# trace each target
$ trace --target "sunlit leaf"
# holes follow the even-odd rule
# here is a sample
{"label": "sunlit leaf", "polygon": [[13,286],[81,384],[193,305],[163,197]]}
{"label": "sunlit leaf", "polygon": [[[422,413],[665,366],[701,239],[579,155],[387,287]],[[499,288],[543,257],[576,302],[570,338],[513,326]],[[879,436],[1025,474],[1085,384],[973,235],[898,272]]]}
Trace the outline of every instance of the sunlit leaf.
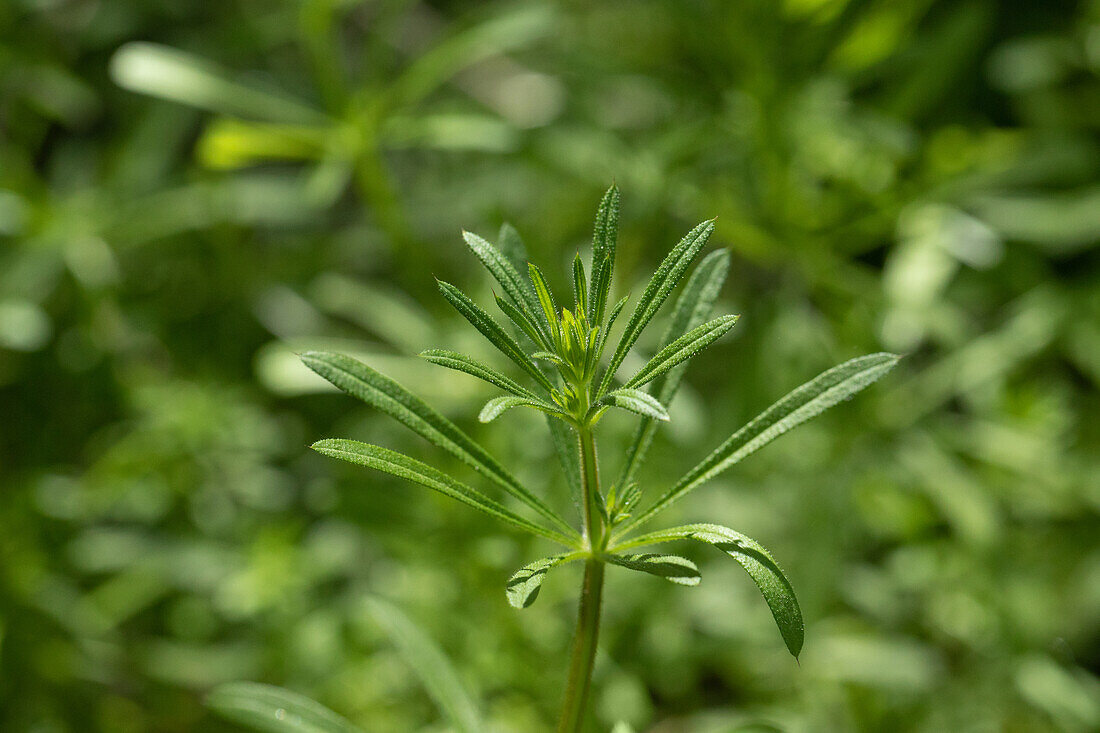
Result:
{"label": "sunlit leaf", "polygon": [[711,544],[732,557],[745,568],[764,596],[789,651],[797,658],[802,648],[804,637],[804,623],[793,589],[783,572],[769,552],[757,542],[734,530],[714,524],[692,524],[650,533],[616,545],[617,550],[626,549],[684,539],[691,539]]}
{"label": "sunlit leaf", "polygon": [[512,337],[488,314],[457,288],[441,280],[438,285],[445,298],[480,332],[495,346],[547,390],[553,389],[553,385]]}
{"label": "sunlit leaf", "polygon": [[469,374],[518,396],[536,400],[537,396],[508,377],[466,355],[447,350],[434,349],[423,352],[419,355],[432,363]]}
{"label": "sunlit leaf", "polygon": [[701,576],[695,564],[686,558],[675,555],[663,554],[633,554],[627,555],[609,554],[604,557],[610,563],[633,570],[648,573],[682,585],[693,586],[699,584]]}
{"label": "sunlit leaf", "polygon": [[658,267],[643,293],[611,359],[600,385],[599,392],[605,391],[625,357],[647,325],[675,287],[713,231],[715,223],[711,220],[700,223],[675,246]]}
{"label": "sunlit leaf", "polygon": [[686,333],[661,350],[626,383],[625,387],[637,387],[645,384],[662,375],[679,364],[696,355],[731,329],[739,318],[735,315],[726,315],[708,322]]}
{"label": "sunlit leaf", "polygon": [[591,281],[589,289],[588,320],[593,325],[600,325],[604,315],[613,274],[616,255],[620,197],[619,189],[613,184],[604,195],[598,208],[594,227]]}
{"label": "sunlit leaf", "polygon": [[312,370],[342,390],[394,418],[431,443],[441,448],[492,480],[511,495],[531,508],[563,530],[572,531],[568,524],[541,500],[529,491],[488,452],[449,420],[399,384],[359,361],[346,356],[329,352],[309,351],[299,357]]}
{"label": "sunlit leaf", "polygon": [[[672,316],[661,341],[662,348],[684,333],[702,324],[709,316],[728,272],[730,257],[728,250],[718,250],[707,255],[694,270],[677,301],[674,307]],[[638,425],[626,454],[617,484],[622,487],[629,484],[643,461],[656,431],[657,421],[645,418]],[[670,406],[678,390],[687,367],[685,363],[674,367],[656,380],[649,391],[666,407]]]}
{"label": "sunlit leaf", "polygon": [[887,353],[878,353],[853,359],[829,370],[789,393],[739,430],[682,478],[648,509],[627,525],[626,530],[647,520],[693,489],[713,478],[781,435],[867,387],[890,371],[902,357]]}
{"label": "sunlit leaf", "polygon": [[570,547],[576,546],[572,539],[555,531],[537,525],[517,515],[480,492],[428,465],[404,455],[383,447],[345,439],[325,439],[315,443],[310,447],[325,455],[378,470],[419,484],[462,502],[512,526]]}
{"label": "sunlit leaf", "polygon": [[669,417],[666,408],[653,397],[647,393],[640,390],[629,388],[622,388],[604,395],[599,403],[624,409],[646,417],[662,421],[668,421]]}
{"label": "sunlit leaf", "polygon": [[216,687],[206,698],[206,705],[215,712],[228,720],[262,733],[363,733],[348,721],[322,705],[307,697],[276,686],[251,682],[233,682]]}
{"label": "sunlit leaf", "polygon": [[546,574],[552,569],[560,565],[580,559],[585,556],[582,552],[557,555],[540,559],[521,568],[507,581],[506,592],[509,604],[518,609],[525,608],[533,604],[537,598]]}
{"label": "sunlit leaf", "polygon": [[[537,324],[535,317],[539,310],[539,303],[531,287],[503,252],[484,239],[468,231],[463,231],[463,237],[466,243],[494,278],[502,287],[511,304],[520,310],[527,319]],[[523,247],[521,242],[518,246]]]}
{"label": "sunlit leaf", "polygon": [[478,418],[480,422],[487,423],[494,420],[506,411],[515,407],[525,406],[534,408],[553,416],[565,417],[564,413],[554,405],[535,398],[530,398],[506,395],[488,401],[480,412]]}

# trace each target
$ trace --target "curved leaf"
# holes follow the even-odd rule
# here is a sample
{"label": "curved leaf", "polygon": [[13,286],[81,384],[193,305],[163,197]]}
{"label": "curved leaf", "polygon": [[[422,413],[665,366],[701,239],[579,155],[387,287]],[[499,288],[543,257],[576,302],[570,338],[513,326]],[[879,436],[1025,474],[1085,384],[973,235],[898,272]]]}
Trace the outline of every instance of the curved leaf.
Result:
{"label": "curved leaf", "polygon": [[674,247],[658,267],[647,286],[622,336],[600,384],[598,394],[606,390],[627,353],[681,278],[692,261],[709,238],[714,229],[714,220],[708,220],[697,225]]}
{"label": "curved leaf", "polygon": [[853,359],[829,370],[789,393],[735,433],[700,463],[694,467],[648,509],[624,527],[624,532],[647,520],[693,489],[713,478],[789,430],[812,418],[870,385],[891,370],[902,357],[887,353],[878,353]]}
{"label": "curved leaf", "polygon": [[280,687],[252,682],[234,682],[218,686],[206,698],[206,706],[226,719],[263,733],[362,733],[359,729],[342,717],[312,699]]}
{"label": "curved leaf", "polygon": [[569,547],[576,547],[573,539],[557,532],[535,524],[517,515],[480,492],[428,465],[404,455],[383,447],[345,439],[326,439],[313,444],[311,448],[325,455],[378,470],[419,484],[462,502],[506,523],[535,535],[549,539]]}
{"label": "curved leaf", "polygon": [[[672,342],[677,336],[702,324],[709,316],[728,272],[730,257],[728,250],[721,249],[708,254],[695,269],[676,302],[668,325],[661,341],[662,347]],[[616,485],[625,486],[631,482],[644,459],[656,430],[656,420],[646,419],[641,421],[635,431]],[[686,363],[672,368],[662,377],[658,377],[650,391],[663,405],[670,406],[678,390],[687,367]]]}
{"label": "curved leaf", "polygon": [[624,549],[684,539],[691,539],[711,544],[732,557],[745,568],[762,593],[771,611],[786,645],[791,654],[797,658],[803,645],[804,637],[804,621],[793,590],[782,570],[768,551],[758,543],[745,535],[723,526],[711,524],[692,524],[655,532],[638,537],[618,545],[615,549]]}
{"label": "curved leaf", "polygon": [[402,386],[363,363],[346,356],[329,352],[310,351],[300,355],[301,360],[312,370],[342,390],[391,416],[428,441],[446,451],[501,486],[505,491],[565,531],[573,532],[572,528],[540,499],[529,491],[489,453],[450,421]]}
{"label": "curved leaf", "polygon": [[530,287],[503,252],[484,239],[468,231],[463,231],[464,241],[501,286],[513,305],[521,311],[530,319],[538,312],[538,302]]}
{"label": "curved leaf", "polygon": [[669,417],[666,408],[653,397],[644,391],[624,387],[604,395],[600,400],[599,404],[615,406],[655,420],[668,421]]}
{"label": "curved leaf", "polygon": [[631,388],[643,385],[662,375],[681,363],[696,355],[731,329],[740,317],[736,315],[726,315],[708,322],[684,334],[653,356],[648,363],[624,385]]}
{"label": "curved leaf", "polygon": [[692,561],[677,555],[661,554],[639,554],[623,555],[609,554],[604,557],[610,563],[633,570],[648,573],[682,585],[693,586],[699,583],[701,577],[697,567]]}
{"label": "curved leaf", "polygon": [[585,553],[578,552],[558,555],[540,559],[525,566],[516,571],[507,582],[506,593],[509,604],[518,609],[526,608],[533,604],[537,598],[544,578],[549,571],[558,566],[583,558]]}
{"label": "curved leaf", "polygon": [[423,352],[418,355],[432,363],[469,374],[518,396],[522,396],[531,399],[537,399],[537,395],[517,383],[508,377],[466,355],[453,351],[437,349],[431,349]]}
{"label": "curved leaf", "polygon": [[521,406],[529,406],[552,415],[564,417],[563,413],[556,407],[542,400],[516,396],[506,395],[489,400],[484,406],[479,414],[479,421],[485,423],[493,421],[507,410]]}

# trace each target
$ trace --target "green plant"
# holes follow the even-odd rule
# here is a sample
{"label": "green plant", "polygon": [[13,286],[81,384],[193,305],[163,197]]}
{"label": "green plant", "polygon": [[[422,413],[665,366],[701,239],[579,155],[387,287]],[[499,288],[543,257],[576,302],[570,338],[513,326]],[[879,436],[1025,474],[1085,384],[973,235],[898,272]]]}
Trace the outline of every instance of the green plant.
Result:
{"label": "green plant", "polygon": [[[485,404],[479,419],[488,423],[513,407],[531,407],[546,414],[554,442],[581,512],[579,532],[458,427],[394,381],[350,357],[324,352],[303,353],[304,363],[339,388],[385,412],[468,465],[538,516],[528,520],[479,490],[424,463],[381,446],[343,439],[324,439],[311,446],[320,453],[398,476],[455,498],[514,527],[559,544],[566,551],[525,565],[507,583],[507,599],[519,609],[535,601],[547,572],[570,561],[585,563],[580,605],[559,732],[568,733],[582,728],[598,635],[605,567],[609,564],[656,575],[686,586],[699,583],[699,570],[690,560],[676,555],[633,552],[638,548],[687,538],[712,545],[739,561],[762,592],[790,653],[797,657],[803,644],[803,619],[792,587],[767,549],[745,535],[717,524],[692,524],[641,534],[640,527],[682,497],[789,430],[866,387],[891,369],[900,357],[882,352],[854,359],[828,370],[785,396],[739,430],[640,512],[641,489],[634,479],[659,422],[668,420],[667,408],[681,382],[686,362],[735,326],[736,315],[707,319],[728,270],[728,254],[718,250],[702,260],[679,296],[659,351],[638,371],[616,387],[616,375],[629,351],[686,273],[714,229],[712,220],[697,225],[671,250],[647,284],[606,364],[602,360],[613,327],[629,298],[607,307],[616,253],[619,193],[613,185],[603,197],[596,218],[590,276],[578,254],[573,261],[572,308],[560,306],[539,267],[527,263],[529,279],[520,276],[523,246],[512,228],[504,227],[498,247],[467,231],[464,240],[504,290],[495,301],[512,326],[506,328],[455,286],[441,281],[439,287],[446,300],[532,381],[533,387],[524,386],[500,371],[460,353],[433,349],[422,353],[428,361],[478,377],[506,392]],[[595,428],[611,407],[641,416],[617,481],[605,490],[601,485]]]}

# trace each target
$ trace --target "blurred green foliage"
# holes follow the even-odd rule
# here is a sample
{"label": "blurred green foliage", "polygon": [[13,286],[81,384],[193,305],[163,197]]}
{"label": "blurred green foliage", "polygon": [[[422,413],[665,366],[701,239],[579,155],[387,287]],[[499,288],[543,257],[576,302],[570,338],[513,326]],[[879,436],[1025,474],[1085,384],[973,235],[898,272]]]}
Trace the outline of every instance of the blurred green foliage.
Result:
{"label": "blurred green foliage", "polygon": [[337,395],[297,363],[294,351],[322,347],[354,354],[423,395],[504,459],[530,487],[564,509],[570,502],[549,448],[520,439],[539,420],[510,414],[511,431],[478,426],[472,416],[489,391],[412,357],[429,344],[485,355],[435,294],[432,273],[489,295],[489,285],[457,238],[462,226],[488,235],[509,218],[561,289],[570,258],[590,236],[591,203],[613,178],[625,192],[620,273],[638,282],[690,223],[717,215],[715,242],[735,255],[721,311],[743,314],[732,340],[698,358],[655,450],[642,488],[655,493],[748,417],[825,366],[880,348],[910,353],[891,380],[788,437],[676,508],[678,520],[718,513],[774,549],[799,592],[808,627],[801,668],[790,662],[754,589],[718,556],[693,554],[706,579],[694,590],[609,575],[593,727],[700,733],[739,731],[1088,731],[1100,728],[1100,48],[1100,2],[999,3],[992,0],[779,0],[488,4],[469,2],[9,0],[0,6],[0,730],[44,732],[232,730],[205,712],[201,697],[220,681],[246,679],[280,684],[316,698],[368,731],[448,730],[409,660],[371,611],[372,596],[386,596],[445,650],[493,731],[546,731],[558,703],[578,575],[568,568],[545,585],[540,604],[520,614],[506,604],[501,584],[539,542],[499,532],[478,515],[396,481],[334,466],[304,448],[317,437],[341,433],[425,457],[429,448]]}

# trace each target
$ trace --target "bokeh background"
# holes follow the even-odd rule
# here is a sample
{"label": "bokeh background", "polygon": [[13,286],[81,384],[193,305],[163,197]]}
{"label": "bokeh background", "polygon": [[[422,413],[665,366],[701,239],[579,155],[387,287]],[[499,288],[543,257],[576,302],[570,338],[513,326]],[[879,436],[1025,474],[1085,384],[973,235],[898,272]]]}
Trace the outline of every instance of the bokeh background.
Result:
{"label": "bokeh background", "polygon": [[[661,255],[697,220],[719,217],[713,243],[734,255],[721,309],[743,315],[731,335],[696,361],[644,475],[655,493],[772,400],[835,362],[874,350],[910,355],[884,382],[788,436],[678,505],[667,519],[727,523],[769,545],[790,575],[808,621],[800,667],[786,653],[764,603],[741,569],[719,553],[685,546],[705,577],[693,590],[612,569],[596,676],[593,731],[621,721],[657,733],[755,731],[1098,731],[1100,723],[1100,1],[788,0],[511,3],[324,0],[288,1],[5,0],[0,15],[0,730],[37,732],[235,731],[205,710],[202,696],[224,680],[269,681],[312,696],[371,731],[448,731],[410,661],[369,611],[369,596],[386,597],[442,649],[494,732],[548,732],[558,706],[580,570],[556,571],[533,608],[516,612],[504,602],[504,579],[549,549],[422,489],[327,461],[305,446],[334,435],[381,443],[463,474],[450,458],[303,370],[293,353],[317,346],[352,353],[407,384],[484,442],[534,488],[567,509],[566,490],[539,420],[515,413],[488,427],[473,420],[489,389],[415,358],[427,346],[490,353],[436,294],[433,274],[489,299],[490,284],[458,237],[463,227],[490,237],[509,219],[560,289],[573,253],[587,248],[597,198],[613,179],[624,192],[618,291],[638,290]],[[629,423],[607,418],[600,448],[611,471]]]}

